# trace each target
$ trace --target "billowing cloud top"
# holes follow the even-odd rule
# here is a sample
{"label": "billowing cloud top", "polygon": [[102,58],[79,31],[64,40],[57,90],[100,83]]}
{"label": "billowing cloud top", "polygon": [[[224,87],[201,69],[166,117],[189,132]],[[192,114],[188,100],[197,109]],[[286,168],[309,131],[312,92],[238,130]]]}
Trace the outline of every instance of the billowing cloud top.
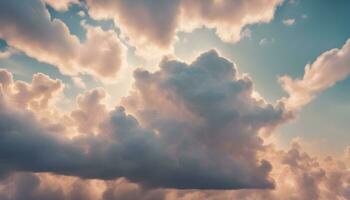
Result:
{"label": "billowing cloud top", "polygon": [[[257,158],[257,152],[263,149],[262,140],[257,133],[260,129],[276,125],[283,120],[283,111],[252,97],[253,83],[248,77],[239,77],[232,63],[221,57],[213,50],[201,55],[190,65],[173,60],[164,60],[159,71],[152,73],[145,71],[135,71],[135,90],[122,101],[127,111],[138,117],[126,114],[123,107],[116,108],[107,115],[106,110],[99,102],[105,95],[103,90],[95,90],[78,97],[77,101],[80,109],[72,112],[71,117],[78,125],[79,131],[84,133],[97,132],[97,138],[93,135],[79,136],[72,140],[58,138],[49,130],[34,119],[28,120],[28,114],[8,108],[6,98],[12,94],[3,91],[0,128],[2,133],[1,158],[7,163],[2,169],[3,174],[10,170],[45,172],[91,178],[110,179],[124,177],[145,186],[156,187],[190,189],[228,189],[251,188],[273,188],[273,181],[269,178],[270,162]],[[29,87],[35,96],[48,94],[50,88],[35,92],[37,81],[53,82],[40,74],[34,76],[33,83]],[[2,80],[4,89],[16,87],[19,83],[11,83],[11,77],[4,71]],[[94,123],[102,123],[99,130]],[[99,115],[99,119],[89,115]],[[27,155],[24,161],[22,155]]]}
{"label": "billowing cloud top", "polygon": [[[252,78],[247,74],[239,73],[234,62],[222,56],[219,50],[204,50],[192,62],[184,62],[176,57],[175,42],[180,33],[189,33],[198,28],[211,29],[221,41],[233,44],[252,32],[250,25],[270,22],[282,0],[47,0],[0,0],[0,47],[5,46],[0,52],[0,64],[15,66],[0,68],[0,200],[213,200],[217,199],[270,200],[286,199],[291,200],[350,200],[350,148],[340,157],[329,156],[323,159],[310,155],[303,147],[312,149],[299,138],[293,139],[289,147],[281,148],[274,133],[282,125],[297,117],[303,107],[314,99],[316,95],[344,79],[350,74],[350,39],[340,49],[332,49],[323,53],[312,63],[306,65],[302,78],[291,78],[288,74],[280,78],[281,89],[288,93],[274,102],[265,100],[256,90]],[[19,72],[23,60],[29,60],[38,65],[38,69]],[[292,29],[304,22],[293,16],[288,16],[286,24]],[[268,35],[256,40],[256,44],[268,49],[267,41],[276,41]],[[77,30],[72,30],[73,14],[78,19]],[[44,65],[47,69],[47,74],[39,71]],[[148,67],[150,63],[158,63],[152,68]],[[287,29],[279,19],[278,24]],[[116,92],[120,97],[116,103]]]}

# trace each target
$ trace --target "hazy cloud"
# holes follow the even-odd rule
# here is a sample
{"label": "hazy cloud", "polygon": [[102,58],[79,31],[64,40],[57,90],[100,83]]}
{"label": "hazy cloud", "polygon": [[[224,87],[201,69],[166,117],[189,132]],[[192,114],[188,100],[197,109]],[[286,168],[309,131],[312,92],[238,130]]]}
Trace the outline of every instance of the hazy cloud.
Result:
{"label": "hazy cloud", "polygon": [[294,25],[296,21],[294,20],[296,19],[291,19],[293,18],[289,19],[286,19],[282,21],[284,25],[289,26],[290,26]]}

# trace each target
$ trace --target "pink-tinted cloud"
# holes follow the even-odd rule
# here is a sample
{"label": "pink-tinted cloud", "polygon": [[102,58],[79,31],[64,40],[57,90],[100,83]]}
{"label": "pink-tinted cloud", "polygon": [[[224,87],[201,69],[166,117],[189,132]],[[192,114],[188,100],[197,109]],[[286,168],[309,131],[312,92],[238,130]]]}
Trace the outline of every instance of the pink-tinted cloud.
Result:
{"label": "pink-tinted cloud", "polygon": [[74,75],[81,73],[86,73],[104,80],[114,80],[119,70],[123,65],[125,61],[125,48],[115,33],[111,31],[104,31],[100,28],[86,26],[87,32],[87,39],[85,43],[80,43],[77,37],[70,34],[68,27],[61,21],[57,19],[52,19],[44,4],[38,0],[32,0],[24,2],[8,1],[0,1],[0,26],[3,27],[0,31],[0,38],[4,39],[9,45],[40,61],[48,63],[58,67],[63,74]]}
{"label": "pink-tinted cloud", "polygon": [[139,53],[144,54],[148,52],[144,49],[171,49],[177,32],[180,31],[191,31],[196,28],[204,26],[210,28],[214,28],[218,36],[223,40],[229,42],[237,42],[240,38],[243,27],[250,24],[261,23],[266,23],[272,20],[277,6],[281,4],[283,0],[274,0],[270,1],[262,0],[252,0],[248,1],[238,0],[231,1],[231,0],[214,1],[206,0],[172,0],[144,1],[140,0],[136,1],[119,0],[115,1],[111,0],[102,1],[92,0],[86,0],[90,15],[97,19],[114,19],[115,23],[121,30],[133,46],[136,46]]}
{"label": "pink-tinted cloud", "polygon": [[350,39],[339,49],[334,49],[327,51],[322,54],[311,64],[305,65],[305,72],[303,78],[294,80],[288,76],[284,76],[280,78],[280,80],[284,89],[289,95],[289,97],[283,99],[287,108],[291,110],[298,110],[304,105],[310,102],[317,94],[330,87],[334,85],[335,83],[344,79],[350,74]]}
{"label": "pink-tinted cloud", "polygon": [[78,109],[71,112],[71,116],[74,121],[74,125],[78,127],[79,132],[83,134],[92,134],[97,133],[98,128],[101,123],[107,118],[108,112],[107,108],[103,102],[107,95],[105,89],[99,88],[88,91],[81,95],[77,96],[77,103]]}

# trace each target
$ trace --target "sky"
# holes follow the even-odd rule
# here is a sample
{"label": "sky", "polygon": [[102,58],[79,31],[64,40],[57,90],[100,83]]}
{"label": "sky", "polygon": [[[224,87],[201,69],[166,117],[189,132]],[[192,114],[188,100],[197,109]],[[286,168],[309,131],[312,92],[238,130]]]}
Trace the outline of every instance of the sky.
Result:
{"label": "sky", "polygon": [[350,2],[346,0],[268,0],[106,0],[102,1],[94,0],[0,0],[0,199],[9,200],[139,200],[180,200],[215,199],[271,200],[350,199],[350,136],[349,132],[350,106]]}

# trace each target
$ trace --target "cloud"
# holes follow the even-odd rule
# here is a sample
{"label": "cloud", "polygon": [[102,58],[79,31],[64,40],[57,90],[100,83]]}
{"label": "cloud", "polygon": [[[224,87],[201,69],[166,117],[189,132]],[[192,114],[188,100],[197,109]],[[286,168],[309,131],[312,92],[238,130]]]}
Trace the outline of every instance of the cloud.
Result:
{"label": "cloud", "polygon": [[68,27],[60,20],[51,18],[43,3],[37,0],[31,0],[24,2],[17,2],[18,0],[12,1],[0,1],[0,26],[5,28],[0,29],[0,38],[4,39],[9,45],[40,61],[48,63],[58,67],[63,74],[72,75],[76,75],[80,73],[86,73],[104,80],[114,80],[120,68],[123,66],[125,57],[125,48],[115,33],[111,31],[104,31],[100,28],[85,26],[87,30],[87,39],[85,43],[80,43],[77,37],[70,34]]}
{"label": "cloud", "polygon": [[249,1],[237,0],[233,1],[229,0],[215,1],[189,0],[143,1],[139,0],[135,1],[120,0],[116,1],[109,0],[105,1],[90,0],[86,0],[89,10],[90,15],[94,18],[99,19],[113,19],[115,23],[129,40],[132,45],[136,47],[139,53],[144,55],[149,50],[156,51],[157,49],[166,50],[171,50],[177,31],[184,31],[189,32],[196,28],[204,26],[208,28],[213,28],[221,39],[227,42],[235,42],[240,39],[242,30],[246,25],[258,23],[266,23],[272,20],[276,7],[281,4],[283,0],[275,0],[267,2],[263,0],[257,0]]}
{"label": "cloud", "polygon": [[275,10],[283,1],[279,0],[275,0],[267,2],[258,0],[250,1],[235,0],[237,1],[223,0],[224,1],[197,0],[193,1],[189,0],[183,0],[183,9],[186,11],[183,13],[181,26],[186,26],[193,25],[196,27],[204,26],[215,29],[217,34],[223,41],[230,42],[235,42],[239,40],[241,36],[241,31],[243,27],[250,24],[270,22],[273,18]]}
{"label": "cloud", "polygon": [[0,59],[8,58],[14,54],[18,53],[18,52],[15,48],[7,47],[9,48],[4,49],[6,50],[0,51]]}
{"label": "cloud", "polygon": [[259,45],[261,46],[265,46],[269,44],[274,43],[274,39],[272,38],[273,39],[263,38],[259,41]]}
{"label": "cloud", "polygon": [[290,26],[294,25],[296,21],[294,20],[296,19],[286,19],[282,21],[284,25],[289,26]]}
{"label": "cloud", "polygon": [[107,18],[114,19],[116,25],[120,28],[131,44],[141,48],[140,51],[146,53],[150,50],[155,51],[152,45],[158,46],[163,49],[169,49],[171,42],[174,38],[177,21],[177,17],[180,7],[179,9],[180,0],[164,1],[160,0],[152,1],[142,1],[144,0],[128,1],[122,0],[114,1],[110,0],[104,1],[86,0],[89,10],[89,15],[97,19],[105,19]]}
{"label": "cloud", "polygon": [[113,82],[116,78],[116,76],[122,66],[126,67],[126,47],[122,44],[114,31],[103,31],[101,28],[88,26],[85,25],[87,32],[86,38],[86,42],[80,46],[79,50],[78,59],[76,60],[77,64],[82,70],[87,72],[101,79],[102,80],[111,81]]}
{"label": "cloud", "polygon": [[103,100],[106,98],[107,94],[105,90],[100,88],[88,91],[83,94],[78,96],[76,101],[79,108],[71,112],[71,117],[73,118],[75,126],[77,126],[79,131],[84,134],[91,134],[96,133],[100,124],[107,118],[108,112],[107,107],[103,104]]}
{"label": "cloud", "polygon": [[82,10],[78,12],[77,15],[83,18],[84,17],[86,16],[86,13]]}
{"label": "cloud", "polygon": [[155,189],[155,190],[143,188],[136,184],[130,183],[123,179],[119,179],[121,180],[115,181],[116,182],[107,183],[107,187],[103,194],[103,200],[167,200],[166,195],[167,191],[163,189]]}
{"label": "cloud", "polygon": [[[262,100],[253,98],[253,83],[248,76],[239,76],[233,64],[220,56],[213,50],[201,55],[190,65],[173,60],[164,60],[159,71],[153,73],[138,70],[135,74],[136,82],[132,93],[122,101],[126,109],[118,107],[103,120],[106,111],[101,102],[105,95],[102,90],[93,90],[77,97],[78,109],[72,112],[71,116],[78,126],[80,132],[97,132],[93,134],[79,134],[71,140],[44,125],[29,113],[12,109],[5,98],[1,104],[0,115],[1,144],[0,159],[6,161],[6,165],[2,170],[4,174],[9,170],[35,172],[48,172],[85,178],[112,179],[123,177],[142,186],[153,187],[187,189],[231,189],[254,188],[273,188],[274,184],[269,175],[271,164],[267,161],[258,158],[257,153],[263,149],[263,142],[258,133],[261,129],[275,126],[285,119],[283,109],[266,103]],[[4,89],[8,81],[4,81]]]}
{"label": "cloud", "polygon": [[[0,198],[3,200],[102,200],[101,197],[104,191],[103,186],[106,184],[98,181],[91,181],[75,178],[63,176],[58,176],[45,173],[38,174],[30,173],[16,173],[12,174],[5,179],[0,182]],[[95,187],[102,187],[101,189]]]}
{"label": "cloud", "polygon": [[[255,153],[262,147],[262,141],[258,134],[259,129],[277,125],[283,118],[283,111],[252,97],[253,90],[253,84],[249,77],[238,77],[236,70],[231,62],[221,57],[214,51],[210,51],[201,55],[190,65],[173,60],[164,60],[160,66],[161,70],[152,74],[146,71],[136,71],[135,76],[135,89],[130,96],[124,99],[122,103],[129,112],[136,116],[142,125],[153,129],[159,134],[159,138],[169,147],[175,156],[189,154],[197,157],[191,158],[205,166],[212,166],[207,161],[211,160],[215,165],[217,176],[221,176],[220,169],[234,169],[238,173],[229,172],[224,176],[235,181],[227,184],[245,185],[244,181],[240,183],[241,178],[248,180],[254,177],[261,177],[254,181],[257,187],[269,187],[267,173],[269,169],[269,163],[264,161],[260,165]],[[197,169],[196,173],[208,173],[209,169]],[[214,184],[214,180],[207,180],[203,186]],[[226,186],[216,183],[217,187],[230,188]],[[177,172],[177,177],[181,178],[181,173]],[[188,181],[181,181],[191,184],[194,184]]]}
{"label": "cloud", "polygon": [[31,112],[23,111],[16,111],[8,107],[4,99],[0,99],[0,128],[1,132],[0,151],[0,159],[2,162],[0,169],[0,174],[5,174],[14,170],[25,171],[49,171],[54,172],[67,173],[67,167],[71,170],[74,168],[78,169],[83,156],[77,147],[67,144],[67,142],[63,140],[61,136],[53,134],[54,132],[48,130],[36,120]]}
{"label": "cloud", "polygon": [[338,200],[345,199],[349,199],[350,189],[350,174],[344,165],[344,160],[337,160],[331,157],[323,159],[311,156],[304,151],[300,141],[294,139],[288,150],[279,150],[272,146],[268,146],[264,151],[263,156],[269,159],[274,167],[271,174],[276,181],[276,188],[272,190],[228,190],[224,191],[206,190],[191,190],[159,189],[145,188],[140,185],[129,182],[122,178],[111,181],[78,179],[79,178],[43,173],[15,173],[0,181],[0,198],[3,200],[29,200],[33,199],[49,200],[53,199],[62,200],[78,200],[82,199],[87,200],[190,200],[194,199],[213,200],[221,199],[264,200],[275,200],[284,199],[288,200],[333,199]]}
{"label": "cloud", "polygon": [[78,4],[79,2],[79,0],[59,0],[61,1],[53,0],[42,0],[42,1],[51,6],[55,9],[61,11],[67,11],[70,5],[74,4]]}
{"label": "cloud", "polygon": [[[335,197],[346,198],[349,193],[349,173],[344,164],[331,158],[321,161],[307,154],[296,140],[288,151],[281,151],[272,146],[265,146],[259,134],[261,130],[277,126],[285,121],[285,111],[282,107],[274,106],[254,97],[254,88],[252,80],[247,76],[238,74],[234,64],[213,50],[202,54],[192,63],[188,64],[166,58],[160,64],[160,69],[152,73],[138,69],[135,73],[135,83],[130,95],[124,98],[121,104],[125,107],[118,107],[112,111],[107,111],[102,102],[106,93],[101,89],[95,89],[80,95],[77,99],[78,108],[73,111],[70,116],[75,123],[64,125],[78,127],[78,135],[69,138],[44,125],[42,121],[37,120],[36,109],[18,110],[12,107],[13,99],[7,98],[17,83],[12,80],[11,73],[1,70],[0,109],[0,160],[4,161],[0,168],[0,174],[4,177],[17,172],[40,173],[47,172],[87,179],[100,179],[106,186],[99,194],[101,199],[133,199],[142,197],[165,199],[190,199],[196,197],[203,199],[225,199],[229,198],[250,199],[278,199],[282,197],[289,199],[311,199]],[[40,183],[43,179],[29,174],[28,192],[20,192],[30,197],[38,198],[45,193],[60,190],[43,189]],[[42,75],[35,75],[32,82],[25,87],[29,91],[38,91],[32,88],[41,88],[39,94],[47,94],[55,89],[45,89],[37,83],[48,83],[44,86],[55,85],[56,81]],[[91,190],[82,183],[77,183],[77,191],[76,198],[88,199],[90,195],[79,192]],[[132,183],[119,184],[118,189],[109,181],[123,177]],[[250,190],[216,192],[209,191],[215,189],[254,189]],[[180,191],[176,189],[209,189],[201,191]],[[68,199],[73,197],[61,196],[58,191],[58,199]],[[19,184],[15,181],[9,181],[4,185],[13,184]],[[43,185],[49,187],[49,183]]]}
{"label": "cloud", "polygon": [[33,75],[32,82],[28,83],[21,81],[14,81],[11,73],[4,69],[0,69],[0,83],[2,87],[3,91],[3,98],[7,98],[8,101],[14,106],[19,109],[28,109],[35,110],[38,112],[49,107],[51,103],[58,94],[61,93],[64,87],[62,81],[58,80],[54,80],[46,75],[41,73],[37,73]]}
{"label": "cloud", "polygon": [[334,49],[327,51],[322,54],[311,64],[306,65],[304,75],[302,79],[293,79],[288,76],[284,76],[280,78],[280,80],[285,91],[289,94],[289,98],[282,98],[287,108],[291,110],[299,110],[303,106],[308,103],[319,93],[328,88],[332,86],[338,81],[345,79],[350,73],[350,40],[348,40],[341,49]]}

